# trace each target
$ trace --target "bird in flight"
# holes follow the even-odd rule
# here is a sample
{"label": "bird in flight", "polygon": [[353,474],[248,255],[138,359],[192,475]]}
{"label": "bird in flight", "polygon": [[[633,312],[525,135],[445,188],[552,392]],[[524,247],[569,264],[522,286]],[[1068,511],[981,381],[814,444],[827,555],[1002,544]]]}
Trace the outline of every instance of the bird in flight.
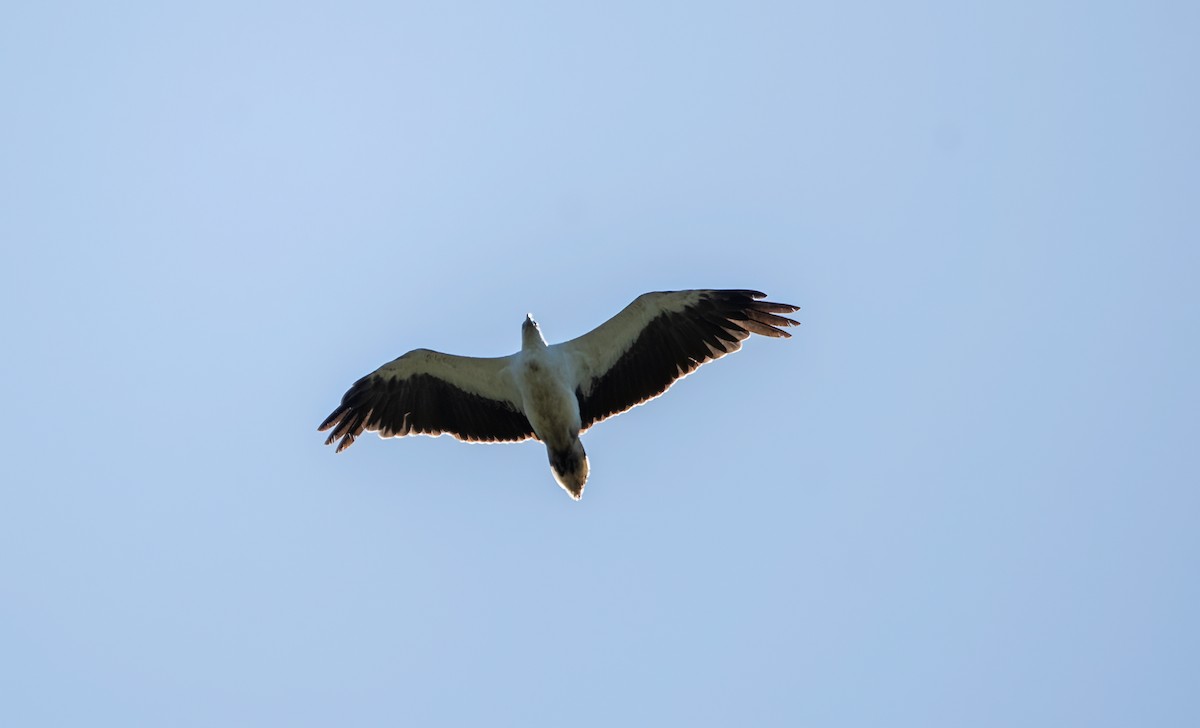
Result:
{"label": "bird in flight", "polygon": [[330,432],[325,445],[338,441],[336,452],[344,451],[366,430],[385,438],[420,434],[436,436],[445,433],[468,442],[515,442],[533,438],[545,443],[555,481],[575,500],[580,499],[589,473],[589,463],[579,436],[594,424],[654,398],[701,365],[737,350],[752,333],[773,337],[791,337],[783,328],[799,323],[781,315],[799,310],[797,306],[760,300],[767,295],[755,290],[701,290],[645,293],[593,331],[563,343],[548,345],[530,314],[522,324],[522,349],[508,356],[491,358],[463,357],[417,348],[357,380],[317,430]]}

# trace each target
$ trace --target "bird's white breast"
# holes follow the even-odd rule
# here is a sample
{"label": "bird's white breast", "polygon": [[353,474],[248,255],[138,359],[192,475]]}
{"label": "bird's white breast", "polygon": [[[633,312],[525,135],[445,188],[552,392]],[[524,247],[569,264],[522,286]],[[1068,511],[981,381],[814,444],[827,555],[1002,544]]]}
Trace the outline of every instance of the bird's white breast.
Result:
{"label": "bird's white breast", "polygon": [[539,350],[523,350],[515,360],[513,373],[522,397],[523,407],[526,416],[539,438],[548,445],[555,447],[566,446],[582,429],[578,405],[574,389],[573,376],[568,362],[556,351],[544,348]]}

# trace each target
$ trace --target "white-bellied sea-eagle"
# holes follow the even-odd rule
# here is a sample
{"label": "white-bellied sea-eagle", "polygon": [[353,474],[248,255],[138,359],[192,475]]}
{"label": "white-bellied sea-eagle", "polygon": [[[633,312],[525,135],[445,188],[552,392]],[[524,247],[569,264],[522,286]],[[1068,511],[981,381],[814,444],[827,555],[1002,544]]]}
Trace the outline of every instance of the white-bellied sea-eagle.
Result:
{"label": "white-bellied sea-eagle", "polygon": [[764,293],[748,290],[689,290],[643,294],[610,320],[581,337],[548,346],[531,315],[522,324],[522,350],[508,356],[493,358],[464,357],[416,348],[356,381],[318,429],[331,431],[325,444],[338,442],[337,453],[350,446],[363,431],[375,431],[383,438],[447,433],[470,442],[514,442],[533,438],[545,443],[555,480],[576,500],[581,497],[590,467],[579,436],[593,424],[654,398],[701,365],[738,350],[751,333],[780,338],[791,335],[782,329],[798,322],[780,315],[797,311],[797,306],[763,301]]}

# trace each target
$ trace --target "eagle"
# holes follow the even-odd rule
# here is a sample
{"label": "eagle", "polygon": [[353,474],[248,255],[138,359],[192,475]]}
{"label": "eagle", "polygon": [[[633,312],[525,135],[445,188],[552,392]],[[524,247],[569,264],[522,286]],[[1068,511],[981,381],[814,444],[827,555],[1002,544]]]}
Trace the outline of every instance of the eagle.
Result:
{"label": "eagle", "polygon": [[452,355],[425,349],[412,350],[355,381],[317,431],[330,431],[325,445],[336,443],[340,454],[365,431],[377,432],[381,438],[448,434],[467,442],[516,442],[533,438],[545,444],[554,479],[575,501],[580,499],[589,474],[589,461],[579,437],[592,425],[655,398],[703,364],[738,350],[748,336],[791,337],[784,328],[799,323],[782,315],[800,310],[797,306],[763,300],[767,295],[758,291],[703,289],[644,293],[602,325],[577,338],[549,346],[531,314],[522,323],[521,350],[505,357],[483,358]]}

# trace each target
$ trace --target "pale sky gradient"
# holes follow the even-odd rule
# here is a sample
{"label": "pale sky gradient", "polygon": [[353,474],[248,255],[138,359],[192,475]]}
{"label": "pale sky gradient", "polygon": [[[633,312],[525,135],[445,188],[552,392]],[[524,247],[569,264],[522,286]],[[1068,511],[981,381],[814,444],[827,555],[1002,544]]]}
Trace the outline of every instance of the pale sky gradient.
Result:
{"label": "pale sky gradient", "polygon": [[[1200,4],[1183,2],[607,3],[9,3],[0,12],[0,281],[5,339],[0,500],[0,724],[7,726],[621,726],[1194,726],[1200,724],[1200,500],[1196,472],[1200,251]],[[354,379],[413,347],[489,356],[513,352],[527,311],[553,342],[582,334],[646,290],[747,286],[803,307],[793,340],[759,340],[682,382],[666,396],[587,433],[593,475],[579,504],[554,485],[541,446],[366,438],[338,457],[315,430]]]}

